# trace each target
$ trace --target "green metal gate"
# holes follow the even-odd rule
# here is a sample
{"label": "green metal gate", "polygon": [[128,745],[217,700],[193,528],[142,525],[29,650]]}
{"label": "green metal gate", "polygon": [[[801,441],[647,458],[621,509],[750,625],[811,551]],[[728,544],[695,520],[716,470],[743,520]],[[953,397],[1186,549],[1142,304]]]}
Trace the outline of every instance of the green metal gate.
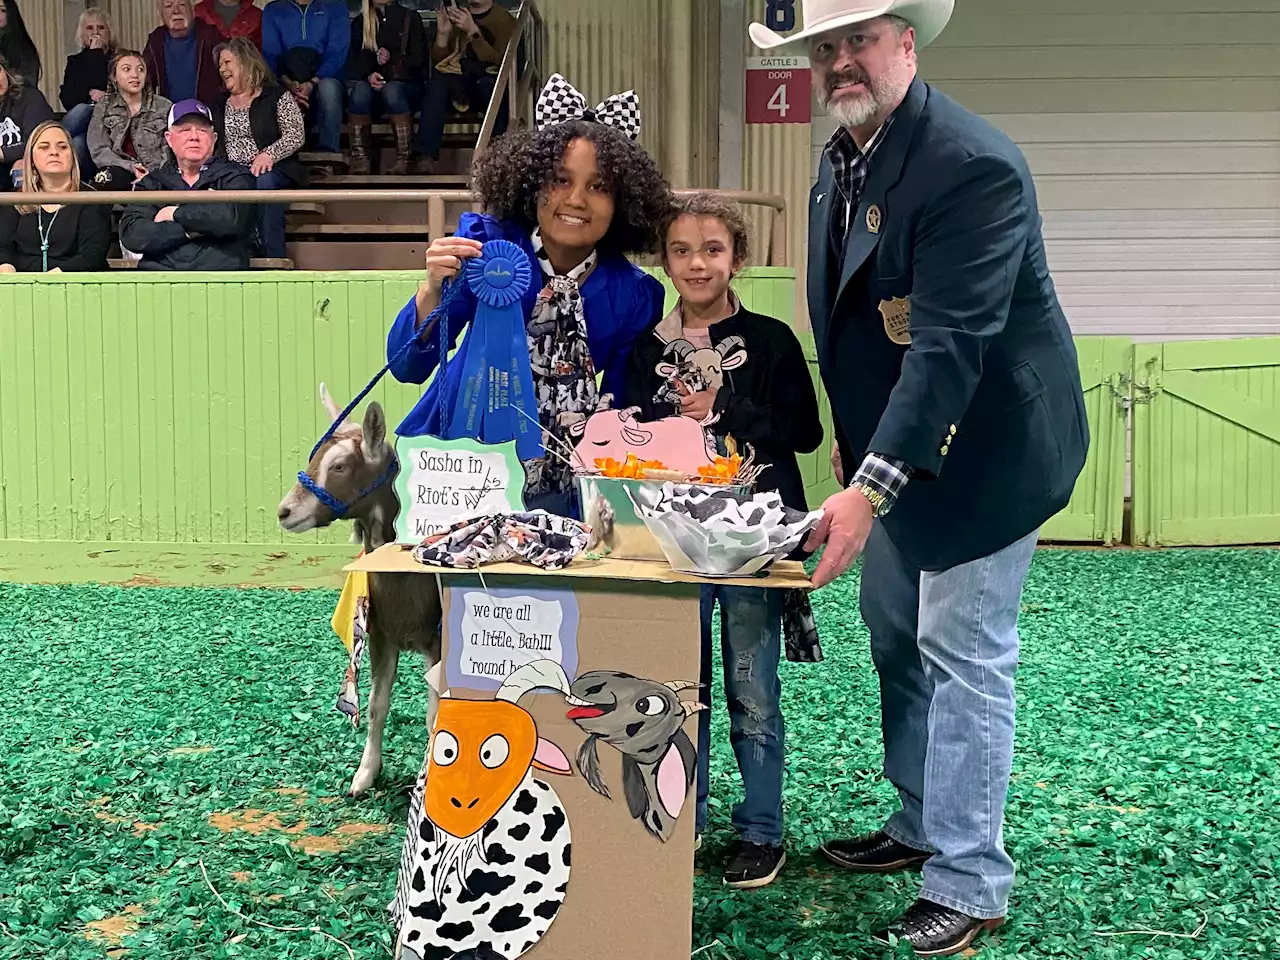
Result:
{"label": "green metal gate", "polygon": [[1159,546],[1280,543],[1280,337],[1229,340],[1141,343],[1135,346],[1133,389],[1133,485],[1134,544]]}

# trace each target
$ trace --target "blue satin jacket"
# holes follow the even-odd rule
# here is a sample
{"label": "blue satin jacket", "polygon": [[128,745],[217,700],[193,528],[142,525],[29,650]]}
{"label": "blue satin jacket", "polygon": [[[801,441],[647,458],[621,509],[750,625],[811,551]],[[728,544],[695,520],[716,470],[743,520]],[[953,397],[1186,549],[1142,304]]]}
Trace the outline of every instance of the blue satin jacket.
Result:
{"label": "blue satin jacket", "polygon": [[[632,343],[661,318],[665,294],[662,283],[622,257],[602,257],[581,288],[588,333],[588,346],[596,369],[602,373],[601,391],[621,397]],[[484,242],[503,238],[518,244],[538,270],[530,237],[515,224],[483,214],[463,213],[455,235]],[[438,331],[433,330],[430,336],[419,339],[390,370],[398,381],[422,384],[434,373],[439,359]],[[387,357],[389,362],[416,333],[416,302],[412,296],[396,317],[388,334]],[[465,286],[450,304],[446,312],[450,350],[475,313],[477,300]],[[433,380],[418,403],[395,430],[403,437],[423,436],[429,411],[434,407],[440,383]],[[523,298],[526,317],[531,315],[541,284],[535,282]],[[448,364],[445,374],[452,387],[458,383],[463,372],[460,364]]]}

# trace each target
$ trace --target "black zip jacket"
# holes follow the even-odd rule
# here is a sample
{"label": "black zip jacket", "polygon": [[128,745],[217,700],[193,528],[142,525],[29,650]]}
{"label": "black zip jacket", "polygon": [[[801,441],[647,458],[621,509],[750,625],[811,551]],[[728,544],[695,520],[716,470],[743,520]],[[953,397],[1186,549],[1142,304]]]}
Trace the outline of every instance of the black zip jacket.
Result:
{"label": "black zip jacket", "polygon": [[[752,444],[757,462],[772,464],[761,475],[756,487],[758,492],[778,491],[787,507],[808,510],[797,455],[816,451],[824,438],[814,385],[800,343],[786,322],[751,312],[739,305],[735,314],[712,325],[708,331],[713,345],[722,355],[721,361],[733,368],[721,372],[722,381],[712,409],[720,416],[712,428],[719,440],[730,434],[745,457],[745,444]],[[658,367],[677,362],[666,349],[673,340],[681,340],[680,312],[674,311],[634,342],[622,405],[640,407],[643,421],[679,415],[679,404],[661,398],[667,377]]]}
{"label": "black zip jacket", "polygon": [[248,268],[255,208],[247,204],[207,203],[179,205],[171,221],[156,223],[153,219],[162,206],[146,203],[143,196],[147,191],[170,190],[254,190],[257,183],[246,167],[215,156],[205,165],[195,185],[188,188],[174,160],[143,178],[134,188],[135,201],[122,212],[120,227],[121,244],[132,252],[142,254],[139,269],[198,271],[243,270]]}

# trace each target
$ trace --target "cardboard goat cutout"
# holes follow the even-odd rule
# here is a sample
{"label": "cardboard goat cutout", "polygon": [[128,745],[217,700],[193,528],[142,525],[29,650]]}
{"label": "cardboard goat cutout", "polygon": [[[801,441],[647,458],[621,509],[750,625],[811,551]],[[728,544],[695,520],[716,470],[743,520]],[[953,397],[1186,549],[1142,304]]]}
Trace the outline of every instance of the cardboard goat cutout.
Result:
{"label": "cardboard goat cutout", "polygon": [[493,700],[465,700],[442,694],[426,763],[414,789],[393,910],[399,956],[408,960],[447,956],[472,956],[515,960],[543,938],[563,904],[570,874],[571,833],[564,806],[551,785],[535,774],[535,770],[572,777],[569,759],[559,747],[538,736],[535,720],[517,701],[538,688],[569,695],[569,682],[562,668],[552,660],[539,660],[522,666],[507,677]]}
{"label": "cardboard goat cutout", "polygon": [[679,699],[679,691],[698,688],[700,684],[690,681],[656,682],[616,671],[598,670],[581,674],[569,688],[576,705],[567,714],[588,736],[577,753],[577,767],[590,787],[602,796],[611,798],[598,766],[597,741],[603,741],[621,752],[623,789],[629,812],[650,834],[665,842],[670,839],[697,772],[696,748],[682,727],[685,720],[706,705]]}

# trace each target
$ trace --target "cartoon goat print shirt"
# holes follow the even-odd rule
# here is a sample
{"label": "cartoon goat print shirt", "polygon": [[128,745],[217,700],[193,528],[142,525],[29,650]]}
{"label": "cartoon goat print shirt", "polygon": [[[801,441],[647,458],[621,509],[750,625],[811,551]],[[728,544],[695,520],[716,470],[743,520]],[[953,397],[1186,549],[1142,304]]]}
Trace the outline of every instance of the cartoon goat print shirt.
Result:
{"label": "cartoon goat print shirt", "polygon": [[658,326],[655,332],[666,344],[662,358],[654,370],[663,380],[653,399],[658,404],[669,403],[679,407],[681,395],[678,382],[691,392],[706,390],[717,392],[728,382],[728,373],[744,366],[749,361],[745,341],[741,336],[728,336],[716,344],[712,343],[709,329],[688,329],[683,326],[681,311],[678,305]]}

